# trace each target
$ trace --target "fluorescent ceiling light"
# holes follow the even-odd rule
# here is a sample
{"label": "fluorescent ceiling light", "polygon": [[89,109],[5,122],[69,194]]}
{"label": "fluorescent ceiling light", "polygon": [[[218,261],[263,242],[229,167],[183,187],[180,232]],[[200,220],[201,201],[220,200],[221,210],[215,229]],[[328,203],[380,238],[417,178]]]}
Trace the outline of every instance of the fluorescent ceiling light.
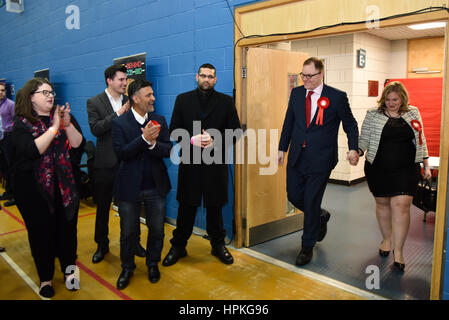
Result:
{"label": "fluorescent ceiling light", "polygon": [[441,28],[445,27],[446,23],[444,22],[432,22],[430,23],[418,24],[407,26],[410,28],[416,30],[420,30],[436,28]]}

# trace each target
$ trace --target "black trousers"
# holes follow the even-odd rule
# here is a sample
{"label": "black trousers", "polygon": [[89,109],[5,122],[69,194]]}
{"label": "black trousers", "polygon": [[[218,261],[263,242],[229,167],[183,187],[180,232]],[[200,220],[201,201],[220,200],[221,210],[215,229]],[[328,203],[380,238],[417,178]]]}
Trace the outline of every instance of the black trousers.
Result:
{"label": "black trousers", "polygon": [[[97,207],[95,225],[95,230],[94,239],[98,246],[105,248],[109,246],[109,215],[113,197],[114,185],[119,166],[117,165],[112,168],[94,168],[94,190],[96,203]],[[140,226],[138,226],[138,238],[140,244]]]}
{"label": "black trousers", "polygon": [[11,168],[12,166],[11,162],[12,150],[12,146],[11,133],[9,132],[4,134],[4,138],[0,142],[0,170],[3,176],[5,183],[5,192],[11,199],[13,196],[13,188]]}
{"label": "black trousers", "polygon": [[95,225],[95,230],[94,239],[98,246],[105,247],[109,246],[109,240],[108,236],[109,232],[109,214],[112,201],[115,179],[118,169],[118,165],[112,168],[94,168],[94,190],[97,207]]}
{"label": "black trousers", "polygon": [[146,223],[148,230],[146,250],[147,254],[146,263],[148,267],[155,265],[161,260],[161,253],[163,248],[164,236],[165,208],[165,197],[161,196],[156,188],[141,191],[136,201],[120,201],[119,207],[120,221],[120,255],[123,270],[133,270],[136,268],[135,259],[134,259],[136,247],[139,243],[140,217],[141,210],[143,204],[145,213]]}
{"label": "black trousers", "polygon": [[304,212],[304,225],[302,239],[302,245],[310,247],[314,246],[319,235],[321,220],[320,216],[322,212],[321,205],[326,186],[331,172],[314,172],[314,157],[309,154],[307,148],[302,151],[296,164],[294,167],[287,166],[287,192],[288,200],[297,208]]}
{"label": "black trousers", "polygon": [[55,258],[59,259],[62,272],[65,272],[66,268],[71,265],[75,265],[77,256],[77,224],[78,216],[77,209],[75,216],[71,221],[67,221],[64,213],[60,196],[55,199],[55,212],[51,215],[48,205],[36,189],[34,182],[30,178],[29,174],[23,177],[17,177],[23,182],[18,184],[20,192],[15,193],[16,204],[24,220],[27,229],[30,248],[37,270],[41,282],[49,281],[53,279],[55,267]]}
{"label": "black trousers", "polygon": [[[197,206],[192,206],[180,203],[178,210],[177,222],[176,223],[177,227],[173,232],[173,237],[170,241],[173,246],[179,248],[185,248],[188,240],[192,234],[196,216]],[[212,247],[224,245],[226,233],[223,227],[222,208],[221,206],[206,207],[206,229],[209,236]]]}

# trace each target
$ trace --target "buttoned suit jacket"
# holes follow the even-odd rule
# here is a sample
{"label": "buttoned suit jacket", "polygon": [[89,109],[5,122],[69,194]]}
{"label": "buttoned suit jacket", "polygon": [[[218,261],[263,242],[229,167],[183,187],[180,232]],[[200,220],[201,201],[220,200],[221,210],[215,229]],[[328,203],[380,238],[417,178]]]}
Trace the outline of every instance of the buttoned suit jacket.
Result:
{"label": "buttoned suit jacket", "polygon": [[292,90],[282,130],[279,146],[279,150],[286,152],[289,148],[288,161],[288,166],[293,167],[296,165],[300,155],[303,150],[302,146],[305,140],[307,150],[313,157],[313,164],[310,166],[314,172],[320,172],[324,173],[329,172],[335,167],[338,161],[338,133],[341,122],[348,139],[348,144],[349,150],[358,150],[358,125],[351,111],[346,93],[330,86],[324,85],[321,96],[329,99],[330,104],[323,114],[323,125],[316,124],[319,107],[313,117],[308,128],[306,127],[305,110],[306,90],[304,86],[297,87]]}

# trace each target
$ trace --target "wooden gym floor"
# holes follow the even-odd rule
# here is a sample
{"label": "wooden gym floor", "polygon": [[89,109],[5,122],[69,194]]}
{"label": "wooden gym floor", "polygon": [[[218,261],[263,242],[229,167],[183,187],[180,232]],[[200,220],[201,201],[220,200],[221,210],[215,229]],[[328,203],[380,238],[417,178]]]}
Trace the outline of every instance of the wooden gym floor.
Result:
{"label": "wooden gym floor", "polygon": [[[211,255],[209,241],[200,236],[192,235],[187,247],[188,255],[173,266],[165,267],[160,264],[161,280],[154,285],[148,281],[145,259],[136,257],[136,269],[128,287],[122,291],[116,290],[116,281],[121,271],[119,251],[119,217],[111,209],[110,218],[110,252],[100,264],[92,264],[91,259],[96,247],[93,237],[95,218],[95,205],[90,201],[82,201],[80,205],[78,228],[78,265],[80,269],[80,277],[81,289],[74,292],[68,291],[65,287],[59,265],[59,261],[55,261],[55,275],[53,282],[56,293],[52,300],[360,300],[364,297],[324,282],[316,280],[245,254],[243,250],[230,249],[235,261],[233,265],[224,265]],[[6,252],[0,254],[0,300],[39,300],[38,289],[39,281],[28,243],[27,232],[20,214],[16,206],[4,208],[0,212],[0,246],[6,247]],[[165,240],[162,258],[166,255],[170,247],[169,240],[172,236],[173,226],[166,224],[165,231]],[[147,227],[141,224],[142,239],[146,239]]]}

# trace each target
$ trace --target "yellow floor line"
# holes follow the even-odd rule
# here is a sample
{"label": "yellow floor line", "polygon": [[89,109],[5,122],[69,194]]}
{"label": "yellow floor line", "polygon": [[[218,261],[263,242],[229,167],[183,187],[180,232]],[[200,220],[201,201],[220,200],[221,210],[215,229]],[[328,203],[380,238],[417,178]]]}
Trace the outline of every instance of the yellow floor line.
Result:
{"label": "yellow floor line", "polygon": [[389,300],[389,299],[361,289],[319,274],[314,272],[296,267],[292,265],[271,257],[247,248],[234,249],[260,260],[261,260],[288,270],[309,278],[313,279],[346,291],[370,300]]}
{"label": "yellow floor line", "polygon": [[38,287],[31,279],[14,261],[4,252],[0,253],[0,254],[5,260],[16,272],[28,285],[42,300],[50,300],[39,295],[39,289]]}

